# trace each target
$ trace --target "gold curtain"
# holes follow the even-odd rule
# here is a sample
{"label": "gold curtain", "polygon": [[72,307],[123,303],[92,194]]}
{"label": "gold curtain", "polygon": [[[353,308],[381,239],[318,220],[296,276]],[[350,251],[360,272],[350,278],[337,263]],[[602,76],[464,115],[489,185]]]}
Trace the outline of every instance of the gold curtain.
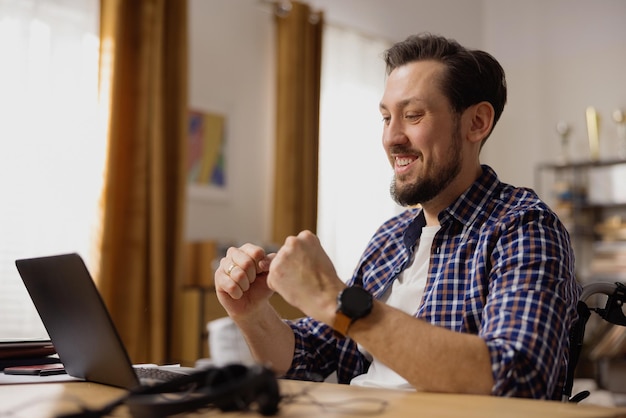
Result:
{"label": "gold curtain", "polygon": [[[305,229],[315,232],[317,223],[318,147],[319,139],[319,112],[322,34],[323,30],[323,16],[321,12],[314,13],[308,5],[297,1],[277,3],[276,23],[277,31],[277,109],[273,228],[272,240],[281,244],[287,236],[295,234]],[[284,9],[285,5],[290,5],[290,9]]]}
{"label": "gold curtain", "polygon": [[187,81],[187,0],[101,0],[100,30],[101,40],[100,80],[101,94],[108,97],[110,112],[108,128],[108,156],[102,204],[102,223],[98,286],[132,361],[162,363],[170,360],[175,309],[175,292],[179,292],[182,269],[186,143]]}

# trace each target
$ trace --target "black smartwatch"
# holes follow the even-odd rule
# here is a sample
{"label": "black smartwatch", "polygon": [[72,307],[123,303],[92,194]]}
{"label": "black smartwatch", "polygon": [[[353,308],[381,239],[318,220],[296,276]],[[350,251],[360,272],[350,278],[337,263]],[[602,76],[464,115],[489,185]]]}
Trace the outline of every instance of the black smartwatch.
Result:
{"label": "black smartwatch", "polygon": [[373,306],[373,298],[370,293],[360,286],[352,286],[344,289],[338,294],[336,315],[333,328],[337,336],[342,338],[346,336],[351,325],[357,320],[370,314]]}

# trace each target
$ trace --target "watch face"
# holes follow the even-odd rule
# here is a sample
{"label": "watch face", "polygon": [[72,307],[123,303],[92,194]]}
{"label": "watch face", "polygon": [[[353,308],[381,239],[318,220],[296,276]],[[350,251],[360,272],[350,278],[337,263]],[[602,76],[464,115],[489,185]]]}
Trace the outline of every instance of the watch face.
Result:
{"label": "watch face", "polygon": [[346,288],[341,294],[340,299],[340,309],[343,314],[354,320],[365,316],[370,313],[372,306],[372,296],[365,290],[361,287],[355,286]]}

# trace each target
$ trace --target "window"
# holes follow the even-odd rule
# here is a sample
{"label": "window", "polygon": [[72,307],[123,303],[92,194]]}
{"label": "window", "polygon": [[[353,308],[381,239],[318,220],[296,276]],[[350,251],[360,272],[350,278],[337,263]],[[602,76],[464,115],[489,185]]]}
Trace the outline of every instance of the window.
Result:
{"label": "window", "polygon": [[318,205],[318,234],[340,277],[345,281],[351,277],[354,269],[371,236],[382,222],[399,212],[399,206],[390,198],[389,189],[393,174],[382,145],[382,119],[378,106],[384,89],[385,67],[381,53],[391,45],[387,42],[357,33],[351,30],[327,25],[324,29],[320,109],[320,143]]}
{"label": "window", "polygon": [[18,274],[14,263],[15,259],[71,252],[79,252],[89,264],[95,223],[102,182],[105,151],[104,118],[99,114],[98,99],[98,0],[0,0],[0,153],[0,192],[3,196],[0,205],[0,332],[0,338],[28,338],[45,337],[46,333]]}

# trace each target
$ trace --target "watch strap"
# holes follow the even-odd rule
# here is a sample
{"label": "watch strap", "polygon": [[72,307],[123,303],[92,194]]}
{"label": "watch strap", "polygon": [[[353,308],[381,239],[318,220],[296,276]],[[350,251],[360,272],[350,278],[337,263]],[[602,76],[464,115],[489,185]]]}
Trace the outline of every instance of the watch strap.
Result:
{"label": "watch strap", "polygon": [[333,329],[335,334],[338,338],[345,338],[350,327],[352,323],[352,319],[341,312],[337,311],[335,317],[333,325]]}

